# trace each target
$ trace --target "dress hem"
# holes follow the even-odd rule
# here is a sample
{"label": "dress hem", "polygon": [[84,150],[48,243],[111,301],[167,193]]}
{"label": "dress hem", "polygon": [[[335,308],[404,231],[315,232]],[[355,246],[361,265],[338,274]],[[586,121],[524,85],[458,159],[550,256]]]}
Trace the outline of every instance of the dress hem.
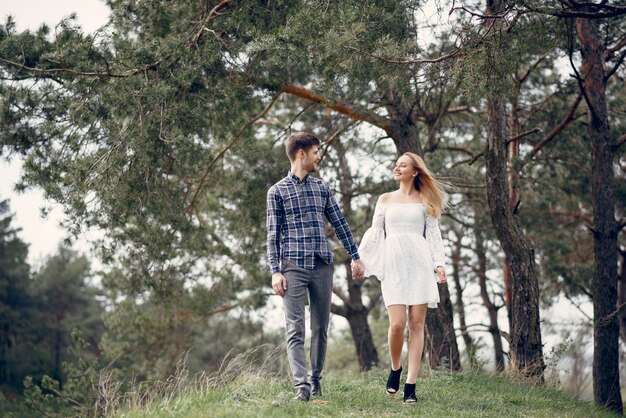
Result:
{"label": "dress hem", "polygon": [[427,302],[415,303],[405,303],[401,302],[393,303],[388,303],[390,304],[385,303],[386,308],[393,305],[400,305],[409,306],[424,305],[424,304],[428,305],[428,308],[434,309],[438,308],[438,303],[439,305],[440,301],[425,301]]}

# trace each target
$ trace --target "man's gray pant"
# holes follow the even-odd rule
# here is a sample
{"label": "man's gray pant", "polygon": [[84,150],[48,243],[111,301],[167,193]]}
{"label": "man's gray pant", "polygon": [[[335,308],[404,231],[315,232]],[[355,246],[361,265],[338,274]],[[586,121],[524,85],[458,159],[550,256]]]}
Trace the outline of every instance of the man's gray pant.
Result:
{"label": "man's gray pant", "polygon": [[316,257],[315,269],[311,270],[304,269],[287,260],[282,260],[282,273],[285,277],[287,282],[287,290],[283,298],[283,302],[286,325],[287,353],[294,381],[294,386],[310,388],[307,376],[307,365],[304,347],[305,337],[305,304],[308,292],[309,297],[311,340],[310,358],[311,366],[311,379],[320,379],[325,359],[327,342],[327,332],[329,323],[332,293],[333,267]]}

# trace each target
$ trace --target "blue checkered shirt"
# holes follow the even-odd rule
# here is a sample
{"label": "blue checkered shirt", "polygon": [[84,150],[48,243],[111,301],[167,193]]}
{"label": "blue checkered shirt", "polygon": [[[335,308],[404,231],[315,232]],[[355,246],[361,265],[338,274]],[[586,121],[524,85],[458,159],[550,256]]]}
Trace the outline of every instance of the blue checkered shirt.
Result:
{"label": "blue checkered shirt", "polygon": [[329,221],[341,243],[354,260],[359,259],[358,250],[348,225],[328,185],[320,179],[307,175],[302,181],[291,172],[287,176],[270,188],[267,194],[267,257],[272,274],[280,271],[280,260],[286,259],[305,269],[314,269],[316,255],[328,264],[332,263],[332,253],[325,232],[325,217]]}

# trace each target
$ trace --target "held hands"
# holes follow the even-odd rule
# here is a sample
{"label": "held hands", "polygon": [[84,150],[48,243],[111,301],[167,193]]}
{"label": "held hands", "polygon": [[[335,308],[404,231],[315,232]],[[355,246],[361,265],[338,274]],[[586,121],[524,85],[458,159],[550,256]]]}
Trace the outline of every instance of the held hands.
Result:
{"label": "held hands", "polygon": [[351,264],[351,268],[352,278],[356,280],[364,280],[365,270],[365,269],[361,260],[357,260],[352,260]]}
{"label": "held hands", "polygon": [[286,279],[282,273],[278,272],[277,272],[272,275],[272,287],[277,295],[284,297],[285,293],[287,289],[287,283]]}
{"label": "held hands", "polygon": [[435,269],[435,273],[437,274],[438,278],[438,283],[442,284],[446,283],[446,273],[443,267],[439,266]]}

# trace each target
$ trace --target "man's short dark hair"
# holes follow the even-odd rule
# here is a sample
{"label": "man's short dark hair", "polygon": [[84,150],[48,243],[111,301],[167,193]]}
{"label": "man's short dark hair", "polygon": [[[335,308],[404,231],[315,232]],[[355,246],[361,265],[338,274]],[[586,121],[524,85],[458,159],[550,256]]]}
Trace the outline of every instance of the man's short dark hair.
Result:
{"label": "man's short dark hair", "polygon": [[287,139],[285,143],[286,151],[288,157],[290,161],[294,161],[297,153],[301,149],[307,151],[312,147],[316,145],[321,145],[320,139],[316,136],[310,133],[304,132],[295,132],[290,135]]}

